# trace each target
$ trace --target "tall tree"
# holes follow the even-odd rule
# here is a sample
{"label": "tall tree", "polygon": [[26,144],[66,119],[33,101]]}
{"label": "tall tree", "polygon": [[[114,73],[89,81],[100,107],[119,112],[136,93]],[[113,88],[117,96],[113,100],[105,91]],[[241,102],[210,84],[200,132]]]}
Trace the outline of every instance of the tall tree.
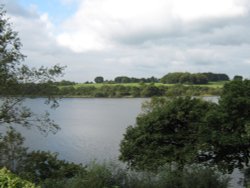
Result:
{"label": "tall tree", "polygon": [[205,139],[204,141],[207,145],[208,150],[204,150],[204,154],[206,154],[206,160],[208,160],[212,163],[219,165],[227,170],[231,171],[235,168],[242,168],[248,165],[250,156],[250,89],[250,80],[236,80],[229,83],[225,84],[219,102],[219,106],[211,113],[207,115],[207,123],[209,128],[203,134]]}
{"label": "tall tree", "polygon": [[243,77],[239,75],[235,75],[233,78],[233,80],[243,80]]}
{"label": "tall tree", "polygon": [[96,83],[103,83],[104,82],[104,78],[101,76],[96,77],[94,80]]}
{"label": "tall tree", "polygon": [[[37,69],[33,68],[29,68],[28,66],[22,64],[25,57],[20,51],[22,44],[19,37],[17,32],[12,30],[9,20],[6,16],[6,12],[3,6],[0,6],[0,92],[1,96],[0,115],[0,125],[20,124],[24,126],[29,126],[33,125],[34,121],[38,122],[37,126],[40,130],[45,132],[50,131],[55,131],[59,128],[54,122],[50,120],[49,115],[46,113],[42,115],[38,115],[34,113],[28,108],[23,105],[24,97],[21,93],[26,93],[23,87],[23,83],[45,83],[52,80],[56,77],[61,75],[63,68],[57,65],[51,68],[41,67]],[[57,103],[53,100],[46,101],[54,107],[55,107]],[[13,97],[16,91],[20,91],[18,97]],[[54,101],[56,103],[50,103],[50,102]],[[47,99],[51,99],[50,97]]]}
{"label": "tall tree", "polygon": [[132,127],[133,126],[128,127],[120,148],[121,153],[120,158],[122,161],[127,162],[130,167],[137,169],[155,170],[166,163],[176,162],[182,166],[187,163],[192,163],[196,158],[199,152],[199,135],[198,135],[200,126],[204,123],[204,117],[207,111],[215,105],[203,100],[187,98],[177,98],[170,100],[162,98],[158,99],[155,99],[144,108],[145,113],[139,116],[136,122],[136,126]]}
{"label": "tall tree", "polygon": [[24,139],[21,135],[21,134],[16,131],[12,128],[10,128],[6,133],[6,135],[2,137],[0,137],[0,168],[3,167],[5,167],[13,172],[16,172],[22,170],[22,162],[26,156],[27,150],[27,148],[23,146]]}

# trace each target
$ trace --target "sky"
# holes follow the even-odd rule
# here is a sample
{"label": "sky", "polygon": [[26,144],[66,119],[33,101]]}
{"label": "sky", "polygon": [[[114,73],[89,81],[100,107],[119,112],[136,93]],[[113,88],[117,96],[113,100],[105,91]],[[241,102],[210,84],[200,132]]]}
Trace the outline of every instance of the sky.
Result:
{"label": "sky", "polygon": [[113,79],[117,76],[146,77],[154,76],[160,78],[170,72],[204,72],[227,73],[231,78],[235,75],[242,75],[246,78],[250,78],[250,0],[120,0],[0,0],[0,4],[4,4],[13,29],[18,32],[23,46],[21,52],[27,56],[24,63],[34,67],[45,66],[49,67],[58,64],[62,66],[67,66],[63,79],[79,82],[93,81],[96,76],[103,76],[105,80]]}

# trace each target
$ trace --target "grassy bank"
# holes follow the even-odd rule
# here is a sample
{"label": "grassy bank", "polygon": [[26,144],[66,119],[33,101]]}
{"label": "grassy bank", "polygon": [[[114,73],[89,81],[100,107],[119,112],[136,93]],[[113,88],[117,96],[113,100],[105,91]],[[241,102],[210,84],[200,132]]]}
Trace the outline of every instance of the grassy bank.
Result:
{"label": "grassy bank", "polygon": [[[74,88],[85,87],[92,87],[99,88],[105,86],[117,86],[134,87],[139,87],[145,85],[150,85],[153,83],[87,83],[80,83],[73,85]],[[207,87],[218,88],[222,88],[224,84],[230,82],[228,81],[223,81],[219,82],[209,82],[208,84],[196,85],[192,85],[182,84],[185,86],[192,86]],[[172,87],[181,84],[170,84],[158,83],[154,83],[154,86],[160,87],[164,87],[164,86],[168,87]],[[66,86],[59,86],[59,88],[68,87]]]}
{"label": "grassy bank", "polygon": [[78,84],[67,86],[58,86],[58,90],[55,95],[66,97],[83,97],[98,98],[102,97],[107,98],[132,98],[143,97],[166,96],[203,96],[220,95],[221,89],[225,82],[218,82],[216,83],[211,83],[204,85],[192,85],[176,84],[150,83],[134,83],[114,84],[106,83],[92,84],[94,83],[86,84]]}

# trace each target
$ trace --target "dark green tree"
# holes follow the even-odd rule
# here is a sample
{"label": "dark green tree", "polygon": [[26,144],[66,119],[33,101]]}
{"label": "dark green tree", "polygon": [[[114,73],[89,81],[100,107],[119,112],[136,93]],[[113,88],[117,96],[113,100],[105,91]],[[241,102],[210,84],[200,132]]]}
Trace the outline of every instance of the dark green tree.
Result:
{"label": "dark green tree", "polygon": [[208,72],[204,73],[201,73],[206,76],[209,82],[224,81],[229,81],[229,76],[225,74],[221,73],[215,73]]}
{"label": "dark green tree", "polygon": [[192,74],[187,72],[175,72],[173,73],[169,73],[161,78],[161,82],[163,83],[174,84],[180,83],[185,84],[206,84],[208,83],[208,79],[207,76],[201,73]]}
{"label": "dark green tree", "polygon": [[241,80],[239,81],[243,80],[243,77],[239,75],[235,75],[233,78],[233,80]]}
{"label": "dark green tree", "polygon": [[94,80],[96,83],[103,83],[104,82],[104,78],[101,76],[96,77]]}
{"label": "dark green tree", "polygon": [[119,76],[114,79],[115,83],[130,83],[131,82],[131,78],[130,78],[126,76]]}
{"label": "dark green tree", "polygon": [[161,78],[161,82],[163,83],[172,84],[180,83],[180,78],[185,74],[186,76],[186,73],[179,72],[175,72],[173,73],[169,73]]}
{"label": "dark green tree", "polygon": [[149,84],[151,85],[147,85],[143,87],[141,94],[142,97],[149,97],[158,96],[162,96],[164,92],[158,87],[153,84]]}
{"label": "dark green tree", "polygon": [[67,162],[63,160],[59,160],[58,158],[58,154],[49,152],[41,151],[33,151],[29,153],[28,153],[25,158],[22,162],[23,163],[23,167],[22,171],[19,172],[20,176],[21,176],[33,182],[39,183],[47,179],[59,179],[72,178],[72,177],[77,175],[78,174],[82,171],[84,171],[84,167],[81,165],[76,164]]}
{"label": "dark green tree", "polygon": [[193,76],[189,73],[183,73],[180,77],[178,81],[180,83],[186,84],[190,84],[191,82],[191,76]]}
{"label": "dark green tree", "polygon": [[181,167],[188,163],[193,163],[199,155],[199,151],[200,147],[199,142],[199,129],[204,123],[204,118],[207,111],[214,107],[214,104],[198,99],[192,99],[188,97],[186,98],[176,98],[172,100],[163,99],[163,98],[153,100],[146,108],[144,106],[145,113],[141,115],[137,118],[136,125],[128,127],[120,146],[120,153],[121,151],[120,159],[125,162],[127,162],[130,167],[137,169],[155,170],[166,163],[177,162]]}
{"label": "dark green tree", "polygon": [[208,161],[213,164],[219,165],[221,168],[225,169],[230,172],[235,168],[239,168],[240,169],[248,165],[249,161],[250,153],[250,89],[250,80],[238,80],[236,81],[232,81],[224,86],[218,107],[212,111],[207,115],[207,128],[204,127],[202,135],[202,140],[200,141],[204,143],[203,153],[204,155],[203,161]]}
{"label": "dark green tree", "polygon": [[208,82],[208,78],[204,75],[200,73],[196,73],[198,74],[192,74],[191,79],[191,83],[194,84],[207,84]]}

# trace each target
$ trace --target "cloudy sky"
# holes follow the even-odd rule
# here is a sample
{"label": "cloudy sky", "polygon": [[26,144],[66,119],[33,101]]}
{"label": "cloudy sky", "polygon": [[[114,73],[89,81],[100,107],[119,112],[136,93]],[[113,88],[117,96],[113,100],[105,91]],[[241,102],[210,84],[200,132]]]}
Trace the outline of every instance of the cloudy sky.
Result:
{"label": "cloudy sky", "polygon": [[181,71],[196,72],[207,72],[226,73],[231,77],[238,74],[250,79],[250,0],[0,0],[5,6],[14,28],[18,32],[23,44],[22,52],[27,56],[25,63],[36,67],[43,65],[48,66],[59,64],[67,66],[64,79],[80,82],[91,81],[97,76],[101,75],[106,79],[112,79],[117,76],[124,75],[136,77],[149,77],[154,76],[159,78],[169,72]]}

